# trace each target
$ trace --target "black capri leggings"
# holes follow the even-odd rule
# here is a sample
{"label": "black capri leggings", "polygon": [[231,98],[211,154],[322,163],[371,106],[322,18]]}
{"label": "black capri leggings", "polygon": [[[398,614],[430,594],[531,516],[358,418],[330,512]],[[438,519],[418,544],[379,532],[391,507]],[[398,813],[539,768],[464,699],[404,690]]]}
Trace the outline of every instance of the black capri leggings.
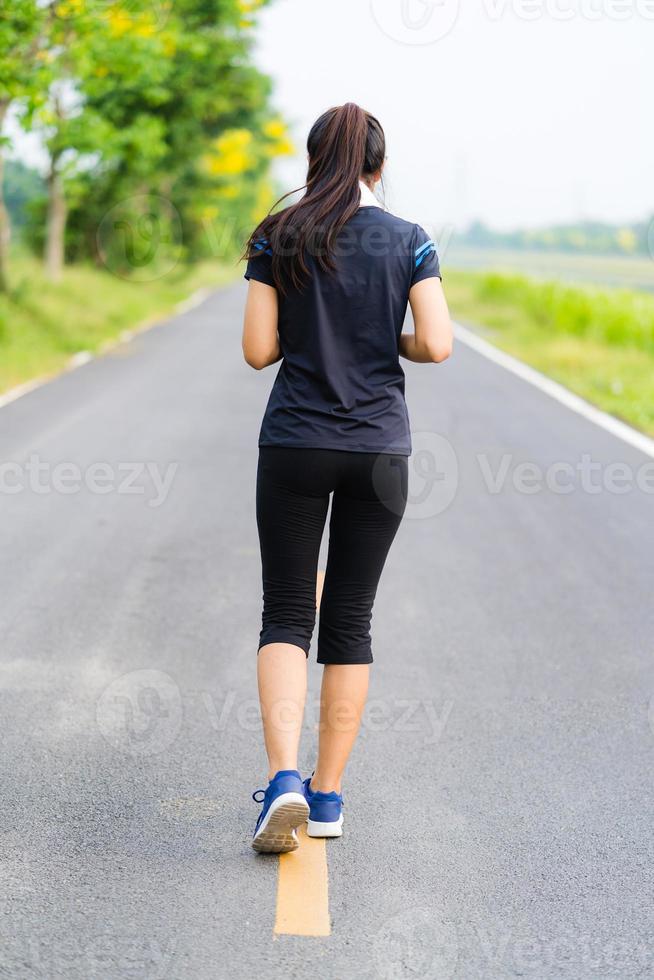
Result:
{"label": "black capri leggings", "polygon": [[260,447],[257,481],[257,516],[262,562],[264,604],[259,647],[277,641],[299,646],[308,654],[316,616],[316,580],[320,546],[330,498],[333,491],[327,565],[321,603],[318,644],[318,662],[324,664],[359,664],[372,662],[370,626],[373,603],[385,560],[404,513],[407,496],[408,469],[407,456],[319,449]]}

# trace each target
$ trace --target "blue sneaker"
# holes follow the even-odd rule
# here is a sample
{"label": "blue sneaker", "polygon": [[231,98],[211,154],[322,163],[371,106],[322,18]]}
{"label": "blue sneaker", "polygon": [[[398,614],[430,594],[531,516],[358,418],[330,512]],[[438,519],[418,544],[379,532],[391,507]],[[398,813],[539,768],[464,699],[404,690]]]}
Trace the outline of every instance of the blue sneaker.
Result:
{"label": "blue sneaker", "polygon": [[[251,795],[255,801],[263,803],[263,808],[256,825],[251,847],[263,853],[283,853],[297,849],[299,843],[295,830],[309,817],[309,808],[304,794],[302,781],[298,771],[284,770],[278,772],[269,783],[267,790],[258,790]],[[259,799],[257,794],[263,794]]]}
{"label": "blue sneaker", "polygon": [[305,798],[309,806],[309,816],[307,830],[307,835],[311,837],[338,837],[342,836],[343,817],[342,813],[343,799],[341,795],[333,791],[328,793],[317,791],[312,791],[310,786],[311,776],[303,782]]}

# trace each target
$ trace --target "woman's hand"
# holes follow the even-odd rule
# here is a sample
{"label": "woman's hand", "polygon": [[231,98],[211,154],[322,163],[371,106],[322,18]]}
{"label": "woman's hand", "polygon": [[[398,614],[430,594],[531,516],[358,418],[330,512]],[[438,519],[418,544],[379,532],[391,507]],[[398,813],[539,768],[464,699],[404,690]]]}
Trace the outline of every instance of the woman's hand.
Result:
{"label": "woman's hand", "polygon": [[414,322],[414,334],[401,334],[399,347],[400,355],[411,361],[422,363],[439,363],[447,359],[452,352],[453,334],[449,311],[440,279],[432,276],[417,283],[410,289],[409,300]]}
{"label": "woman's hand", "polygon": [[275,287],[250,279],[244,318],[242,347],[245,360],[252,367],[259,370],[280,360],[282,356],[278,334],[278,295]]}

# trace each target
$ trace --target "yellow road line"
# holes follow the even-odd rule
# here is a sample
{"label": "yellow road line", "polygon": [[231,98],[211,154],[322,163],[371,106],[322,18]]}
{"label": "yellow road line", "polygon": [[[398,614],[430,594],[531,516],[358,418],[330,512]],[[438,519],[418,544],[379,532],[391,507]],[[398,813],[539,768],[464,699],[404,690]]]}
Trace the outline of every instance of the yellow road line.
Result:
{"label": "yellow road line", "polygon": [[274,933],[307,936],[329,936],[331,931],[328,900],[328,875],[325,840],[320,838],[309,838],[303,825],[298,831],[300,846],[298,850],[280,855],[279,864],[276,917]]}
{"label": "yellow road line", "polygon": [[[276,916],[274,934],[310,936],[329,936],[331,931],[328,898],[328,872],[325,839],[307,837],[305,825],[297,829],[300,846],[296,851],[280,855],[279,860]],[[319,610],[325,573],[323,569],[317,572],[316,595],[316,605]]]}

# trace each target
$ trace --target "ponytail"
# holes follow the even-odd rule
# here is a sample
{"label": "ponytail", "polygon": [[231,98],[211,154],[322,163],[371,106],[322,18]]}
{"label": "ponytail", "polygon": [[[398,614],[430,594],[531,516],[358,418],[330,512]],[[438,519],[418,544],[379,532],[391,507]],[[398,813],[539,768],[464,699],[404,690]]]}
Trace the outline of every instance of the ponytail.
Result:
{"label": "ponytail", "polygon": [[379,121],[353,102],[324,112],[312,126],[307,143],[309,162],[304,196],[295,204],[266,217],[248,241],[246,252],[248,258],[261,254],[261,243],[265,242],[272,254],[272,271],[276,286],[284,294],[290,285],[300,290],[311,274],[305,257],[310,253],[323,270],[333,270],[335,266],[333,255],[337,233],[358,209],[360,201],[359,181],[362,176],[374,174],[382,168],[385,156],[385,138]]}

